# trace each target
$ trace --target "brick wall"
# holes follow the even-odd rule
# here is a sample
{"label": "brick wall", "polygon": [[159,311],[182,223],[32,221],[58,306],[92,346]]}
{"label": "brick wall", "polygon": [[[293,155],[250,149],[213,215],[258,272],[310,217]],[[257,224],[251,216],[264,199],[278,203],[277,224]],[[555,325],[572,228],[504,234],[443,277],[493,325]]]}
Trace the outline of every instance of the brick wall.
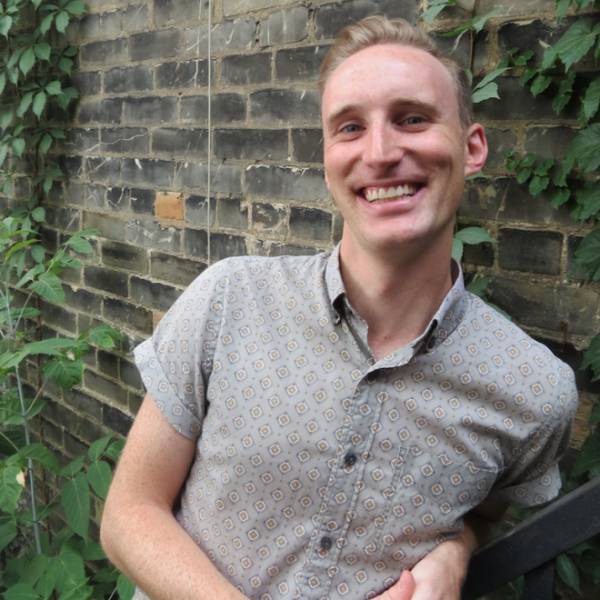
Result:
{"label": "brick wall", "polygon": [[[87,0],[91,11],[71,32],[73,39],[81,45],[80,64],[74,79],[83,96],[74,116],[63,163],[70,180],[52,201],[48,241],[78,226],[98,229],[94,255],[80,271],[66,278],[67,305],[47,307],[44,316],[49,328],[72,334],[96,321],[111,323],[127,335],[125,353],[96,352],[88,357],[82,389],[64,394],[54,390],[55,401],[45,415],[45,432],[51,440],[71,454],[109,428],[125,435],[142,398],[142,386],[128,351],[152,332],[153,326],[188,283],[210,263],[230,255],[304,253],[330,248],[340,237],[342,224],[325,189],[322,177],[318,98],[314,87],[318,65],[335,32],[350,21],[375,12],[417,20],[420,2],[405,0],[211,0],[115,0]],[[510,75],[500,80],[501,101],[490,101],[478,107],[479,118],[486,124],[492,150],[485,178],[470,185],[460,214],[461,224],[484,224],[499,244],[466,249],[466,271],[494,277],[492,298],[531,333],[547,342],[573,365],[578,363],[579,349],[600,326],[599,286],[583,285],[572,263],[573,249],[585,229],[571,224],[567,211],[552,209],[546,198],[534,200],[505,173],[504,153],[511,148],[559,156],[577,123],[573,115],[557,121],[547,97],[534,99]],[[478,2],[481,13],[496,7],[499,13],[475,41],[464,37],[456,51],[479,72],[493,69],[509,47],[541,49],[536,40],[554,40],[561,30],[554,22],[554,0],[490,1]],[[581,376],[584,418],[591,385]],[[211,53],[208,57],[208,10],[212,9]],[[209,130],[209,69],[211,81],[211,126]],[[454,24],[451,18],[436,25],[442,30]],[[456,8],[450,17],[462,18],[468,13]]]}

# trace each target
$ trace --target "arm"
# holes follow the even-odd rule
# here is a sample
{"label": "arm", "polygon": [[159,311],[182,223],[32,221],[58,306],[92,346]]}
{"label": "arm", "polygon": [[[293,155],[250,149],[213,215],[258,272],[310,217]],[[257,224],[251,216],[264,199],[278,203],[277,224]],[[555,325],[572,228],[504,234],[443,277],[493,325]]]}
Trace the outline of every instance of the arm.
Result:
{"label": "arm", "polygon": [[146,396],[129,435],[107,498],[101,524],[101,542],[110,560],[154,600],[198,600],[218,598],[224,600],[242,600],[246,597],[225,579],[177,522],[172,513],[173,505],[186,478],[194,456],[195,442],[177,433],[162,415],[150,396]]}

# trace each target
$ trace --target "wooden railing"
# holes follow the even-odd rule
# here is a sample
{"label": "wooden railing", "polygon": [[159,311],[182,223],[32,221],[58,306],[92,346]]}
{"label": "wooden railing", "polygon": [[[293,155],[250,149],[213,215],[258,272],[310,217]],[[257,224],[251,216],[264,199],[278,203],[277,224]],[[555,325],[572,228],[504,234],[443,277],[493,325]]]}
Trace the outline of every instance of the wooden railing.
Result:
{"label": "wooden railing", "polygon": [[525,587],[522,600],[554,600],[554,563],[557,556],[600,533],[600,476],[587,483],[544,508],[497,540],[482,548],[473,556],[462,594],[463,600],[474,600],[493,591],[521,575],[525,575]]}

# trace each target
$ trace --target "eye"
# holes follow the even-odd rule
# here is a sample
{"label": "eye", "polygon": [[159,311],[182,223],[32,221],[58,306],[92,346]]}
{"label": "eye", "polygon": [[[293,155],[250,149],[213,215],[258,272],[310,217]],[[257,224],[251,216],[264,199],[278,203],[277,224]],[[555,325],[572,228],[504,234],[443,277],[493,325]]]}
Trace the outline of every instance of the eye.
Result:
{"label": "eye", "polygon": [[359,132],[361,129],[360,125],[356,123],[349,123],[341,126],[339,130],[342,134],[343,133],[351,134]]}
{"label": "eye", "polygon": [[406,125],[411,126],[419,125],[423,123],[427,120],[423,117],[419,115],[411,115],[405,118],[404,118],[400,121],[402,125]]}

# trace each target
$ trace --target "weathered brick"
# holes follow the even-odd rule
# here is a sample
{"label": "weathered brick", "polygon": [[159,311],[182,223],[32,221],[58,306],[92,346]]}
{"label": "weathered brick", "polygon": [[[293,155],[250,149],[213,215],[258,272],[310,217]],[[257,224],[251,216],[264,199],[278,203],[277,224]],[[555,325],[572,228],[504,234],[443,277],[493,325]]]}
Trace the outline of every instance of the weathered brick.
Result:
{"label": "weathered brick", "polygon": [[174,192],[157,192],[155,199],[155,216],[160,219],[178,220],[182,220],[184,213],[183,194]]}
{"label": "weathered brick", "polygon": [[471,45],[469,36],[462,36],[457,45],[455,36],[448,36],[446,32],[433,32],[432,37],[437,47],[439,48],[445,53],[451,56],[465,68],[470,68],[471,54]]}
{"label": "weathered brick", "polygon": [[306,80],[313,80],[318,77],[320,65],[328,48],[324,46],[309,46],[300,48],[286,49],[277,52],[275,61],[276,75],[276,79],[283,81]]}
{"label": "weathered brick", "polygon": [[111,187],[106,190],[106,208],[111,211],[124,212],[130,212],[131,209],[130,204],[130,199],[126,189],[118,187]]}
{"label": "weathered brick", "polygon": [[307,8],[303,6],[298,6],[287,10],[283,10],[270,14],[266,20],[261,23],[259,42],[262,47],[266,46],[291,43],[301,41],[307,36],[308,32],[309,13]]}
{"label": "weathered brick", "polygon": [[136,389],[143,390],[144,388],[141,377],[137,368],[133,363],[122,358],[120,360],[120,373],[122,381],[128,386]]}
{"label": "weathered brick", "polygon": [[206,158],[207,154],[208,138],[208,134],[207,130],[201,129],[159,128],[152,131],[152,149],[153,153],[158,153],[169,154],[170,156],[179,155],[185,155],[191,158]]}
{"label": "weathered brick", "polygon": [[241,256],[247,254],[247,248],[245,238],[239,236],[220,233],[210,233],[210,241],[211,261],[217,261],[230,256]]}
{"label": "weathered brick", "polygon": [[149,152],[149,135],[148,130],[141,128],[102,128],[100,137],[102,145],[101,147],[104,152],[125,153],[136,153],[145,154]]}
{"label": "weathered brick", "polygon": [[101,34],[103,38],[118,36],[123,31],[121,23],[122,19],[122,13],[119,11],[114,11],[110,12],[107,12],[100,15],[101,25]]}
{"label": "weathered brick", "polygon": [[466,245],[464,246],[463,263],[470,265],[491,267],[494,263],[495,251],[494,245],[490,243],[482,243],[484,244]]}
{"label": "weathered brick", "polygon": [[71,128],[66,131],[66,138],[63,145],[70,151],[88,152],[89,151],[96,151],[100,148],[99,139],[99,129],[85,129]]}
{"label": "weathered brick", "polygon": [[323,137],[321,129],[293,129],[291,132],[292,145],[293,149],[292,155],[295,160],[303,162],[316,162],[322,164],[323,158]]}
{"label": "weathered brick", "polygon": [[80,176],[82,172],[83,162],[82,157],[78,156],[63,156],[65,155],[59,157],[59,165],[66,176],[71,180]]}
{"label": "weathered brick", "polygon": [[320,6],[316,11],[316,37],[333,38],[340,29],[364,17],[374,14],[384,14],[389,17],[401,17],[413,23],[417,20],[418,8],[418,3],[408,0],[348,0],[344,2],[336,2]]}
{"label": "weathered brick", "polygon": [[[246,109],[244,97],[242,95],[230,93],[223,93],[214,95],[211,105],[211,119],[215,124],[222,123],[230,124],[232,122],[244,120],[246,115]],[[182,121],[191,121],[195,124],[205,122],[208,116],[208,100],[206,96],[186,96],[181,99],[180,117]]]}
{"label": "weathered brick", "polygon": [[[211,193],[220,193],[241,194],[241,171],[240,167],[221,164],[213,164],[211,170]],[[195,163],[185,162],[183,163],[178,163],[175,172],[175,183],[173,187],[177,188],[181,186],[203,190],[207,190],[208,174],[208,169],[206,165]]]}
{"label": "weathered brick", "polygon": [[171,286],[154,282],[144,279],[136,277],[131,277],[131,298],[136,302],[145,306],[164,311],[168,310],[175,301],[181,292],[180,290]]}
{"label": "weathered brick", "polygon": [[245,230],[248,226],[248,208],[240,199],[234,198],[220,198],[217,203],[217,218],[218,222],[221,227]]}
{"label": "weathered brick", "polygon": [[513,131],[506,129],[486,128],[486,135],[488,142],[489,152],[484,171],[493,170],[504,170],[505,167],[506,155],[509,151],[514,150],[516,145],[516,137]]}
{"label": "weathered brick", "polygon": [[65,231],[74,231],[80,228],[80,214],[78,210],[70,208],[57,207],[48,205],[46,207],[46,220],[47,224]]}
{"label": "weathered brick", "polygon": [[289,255],[302,256],[315,254],[323,250],[318,248],[294,244],[268,242],[268,246],[265,248],[268,256],[284,256]]}
{"label": "weathered brick", "polygon": [[268,232],[272,234],[284,234],[287,229],[287,209],[283,206],[274,206],[270,204],[257,202],[252,204],[251,216],[253,227],[258,230]]}
{"label": "weathered brick", "polygon": [[104,298],[103,303],[103,316],[110,321],[121,325],[138,330],[144,333],[152,333],[152,314],[149,310],[121,300],[112,298]]}
{"label": "weathered brick", "polygon": [[127,274],[109,269],[89,265],[84,267],[84,281],[87,286],[121,296],[127,296],[128,278]]}
{"label": "weathered brick", "polygon": [[88,71],[84,72],[80,71],[76,71],[71,75],[71,80],[74,86],[82,96],[91,96],[100,93],[101,87],[101,74],[97,71]]}
{"label": "weathered brick", "polygon": [[157,27],[161,27],[167,25],[182,24],[187,25],[192,22],[208,18],[209,0],[154,0],[154,22]]}
{"label": "weathered brick", "polygon": [[[256,24],[253,19],[241,19],[224,21],[213,25],[211,32],[211,56],[248,49],[251,47],[255,38]],[[193,53],[195,56],[204,57],[208,55],[208,32],[205,25],[195,29],[185,30],[184,35],[184,44],[187,52]]]}
{"label": "weathered brick", "polygon": [[159,58],[163,59],[177,55],[182,49],[182,36],[181,31],[177,29],[169,30],[146,32],[134,34],[129,39],[129,56],[132,61],[138,61]]}
{"label": "weathered brick", "polygon": [[103,411],[103,424],[111,430],[125,436],[127,435],[132,424],[132,419],[128,415],[121,411],[106,404]]}
{"label": "weathered brick", "polygon": [[50,326],[73,334],[77,332],[76,318],[73,312],[61,307],[47,303],[42,303],[41,316],[45,323]]}
{"label": "weathered brick", "polygon": [[104,89],[105,93],[119,93],[133,91],[145,91],[153,89],[153,77],[152,70],[146,66],[134,66],[132,67],[115,68],[107,71],[104,75]]}
{"label": "weathered brick", "polygon": [[69,390],[64,390],[63,397],[66,405],[97,420],[101,421],[102,417],[102,404],[97,400],[79,390],[73,389]]}
{"label": "weathered brick", "polygon": [[121,175],[121,159],[108,157],[91,157],[86,159],[85,164],[85,171],[90,181],[112,184],[120,179]]}
{"label": "weathered brick", "polygon": [[110,267],[115,267],[143,273],[147,272],[147,268],[148,262],[145,250],[139,247],[112,241],[106,240],[101,245],[102,249],[101,253],[103,265]]}
{"label": "weathered brick", "polygon": [[141,4],[136,5],[129,5],[122,13],[122,28],[124,32],[132,33],[133,32],[141,31],[147,28],[149,21],[149,13],[148,6]]}
{"label": "weathered brick", "polygon": [[271,78],[271,53],[261,53],[263,54],[237,55],[225,57],[222,61],[221,70],[221,79],[225,84],[236,85],[243,85],[268,82]]}
{"label": "weathered brick", "polygon": [[101,297],[84,289],[74,289],[67,285],[66,284],[63,288],[65,292],[65,305],[72,308],[92,313],[97,313],[100,311],[101,301]]}
{"label": "weathered brick", "polygon": [[208,82],[208,60],[192,60],[183,62],[174,62],[164,63],[156,67],[155,74],[156,85],[157,89],[166,88],[185,88],[201,86],[206,86]]}
{"label": "weathered brick", "polygon": [[111,65],[128,62],[128,44],[125,38],[111,40],[94,42],[80,46],[79,58],[82,64],[90,64]]}
{"label": "weathered brick", "polygon": [[132,220],[127,223],[126,230],[126,242],[141,246],[145,248],[162,250],[177,253],[180,251],[181,239],[181,234],[180,230],[171,226],[166,227],[154,221],[144,221]]}
{"label": "weathered brick", "polygon": [[473,181],[467,186],[465,194],[459,208],[459,215],[470,218],[481,219],[496,219],[500,210],[501,204],[503,200],[507,195],[507,189],[511,184],[512,181],[507,178],[497,178],[493,179],[489,179]]}
{"label": "weathered brick", "polygon": [[583,238],[579,236],[568,236],[568,247],[567,262],[568,260],[567,272],[568,278],[573,281],[585,281],[587,278],[586,274],[582,271],[575,261],[575,254]]}
{"label": "weathered brick", "polygon": [[207,266],[203,263],[189,260],[166,254],[156,252],[152,252],[150,263],[150,273],[152,277],[178,285],[188,286]]}
{"label": "weathered brick", "polygon": [[259,123],[272,124],[307,123],[318,124],[320,119],[319,99],[316,92],[306,91],[268,89],[259,91],[250,95],[250,114],[252,120]]}
{"label": "weathered brick", "polygon": [[98,368],[102,374],[117,379],[119,378],[119,358],[113,354],[104,350],[98,349],[96,354],[97,358],[97,364]]}
{"label": "weathered brick", "polygon": [[246,185],[248,193],[271,198],[286,198],[294,200],[306,200],[313,201],[329,197],[321,171],[316,169],[272,166],[249,166],[245,173]]}
{"label": "weathered brick", "polygon": [[79,104],[77,116],[79,123],[84,124],[95,122],[105,124],[119,124],[121,120],[123,100],[119,98],[107,98],[109,99],[99,100],[83,101]]}
{"label": "weathered brick", "polygon": [[276,7],[281,4],[281,0],[224,0],[223,5],[223,11],[226,16],[229,16],[237,14],[243,14],[255,10],[260,10],[265,8]]}
{"label": "weathered brick", "polygon": [[124,202],[128,203],[131,210],[136,214],[153,215],[154,209],[154,200],[155,194],[153,190],[136,189],[126,188],[112,188],[110,194],[115,196],[122,197]]}
{"label": "weathered brick", "polygon": [[206,230],[186,229],[184,233],[184,251],[186,256],[203,259],[207,258],[208,237]]}
{"label": "weathered brick", "polygon": [[286,130],[227,129],[215,131],[214,151],[217,158],[229,159],[276,160],[285,160],[288,152],[288,135]]}
{"label": "weathered brick", "polygon": [[128,184],[137,185],[152,185],[164,188],[172,188],[174,164],[171,161],[146,159],[123,159],[122,170],[122,180]]}
{"label": "weathered brick", "polygon": [[216,207],[216,199],[212,197],[210,204],[210,211],[206,197],[193,195],[185,199],[185,220],[187,224],[208,227],[209,218],[210,216],[210,226],[215,225]]}
{"label": "weathered brick", "polygon": [[101,236],[111,239],[122,241],[124,241],[125,233],[125,222],[121,220],[105,215],[88,212],[84,212],[83,217],[83,224],[85,228],[97,229]]}
{"label": "weathered brick", "polygon": [[542,11],[546,11],[555,7],[546,0],[522,0],[517,3],[507,0],[481,0],[475,4],[476,14],[481,15],[485,14],[493,10],[497,11],[497,16],[511,16],[530,15]]}
{"label": "weathered brick", "polygon": [[501,267],[505,269],[553,275],[558,275],[560,271],[560,260],[562,248],[563,235],[557,232],[522,230],[504,228],[499,231],[499,262]]}
{"label": "weathered brick", "polygon": [[290,233],[293,237],[297,237],[302,239],[320,241],[329,241],[331,237],[331,231],[332,215],[322,210],[312,208],[292,207],[290,211]]}
{"label": "weathered brick", "polygon": [[547,128],[547,127],[528,128],[526,131],[525,142],[525,148],[526,152],[530,152],[546,158],[551,158],[557,160],[563,159],[569,144],[575,136],[576,131],[570,128],[561,126]]}
{"label": "weathered brick", "polygon": [[99,37],[102,31],[101,22],[101,16],[98,14],[87,14],[82,16],[79,20],[73,22],[71,28],[76,30],[76,32],[69,31],[70,35],[75,34],[74,37],[77,40],[87,40]]}
{"label": "weathered brick", "polygon": [[163,97],[149,96],[147,97],[123,98],[123,119],[126,124],[134,124],[138,123],[155,125],[161,123],[170,122],[176,120],[177,106],[177,98],[173,97]]}

